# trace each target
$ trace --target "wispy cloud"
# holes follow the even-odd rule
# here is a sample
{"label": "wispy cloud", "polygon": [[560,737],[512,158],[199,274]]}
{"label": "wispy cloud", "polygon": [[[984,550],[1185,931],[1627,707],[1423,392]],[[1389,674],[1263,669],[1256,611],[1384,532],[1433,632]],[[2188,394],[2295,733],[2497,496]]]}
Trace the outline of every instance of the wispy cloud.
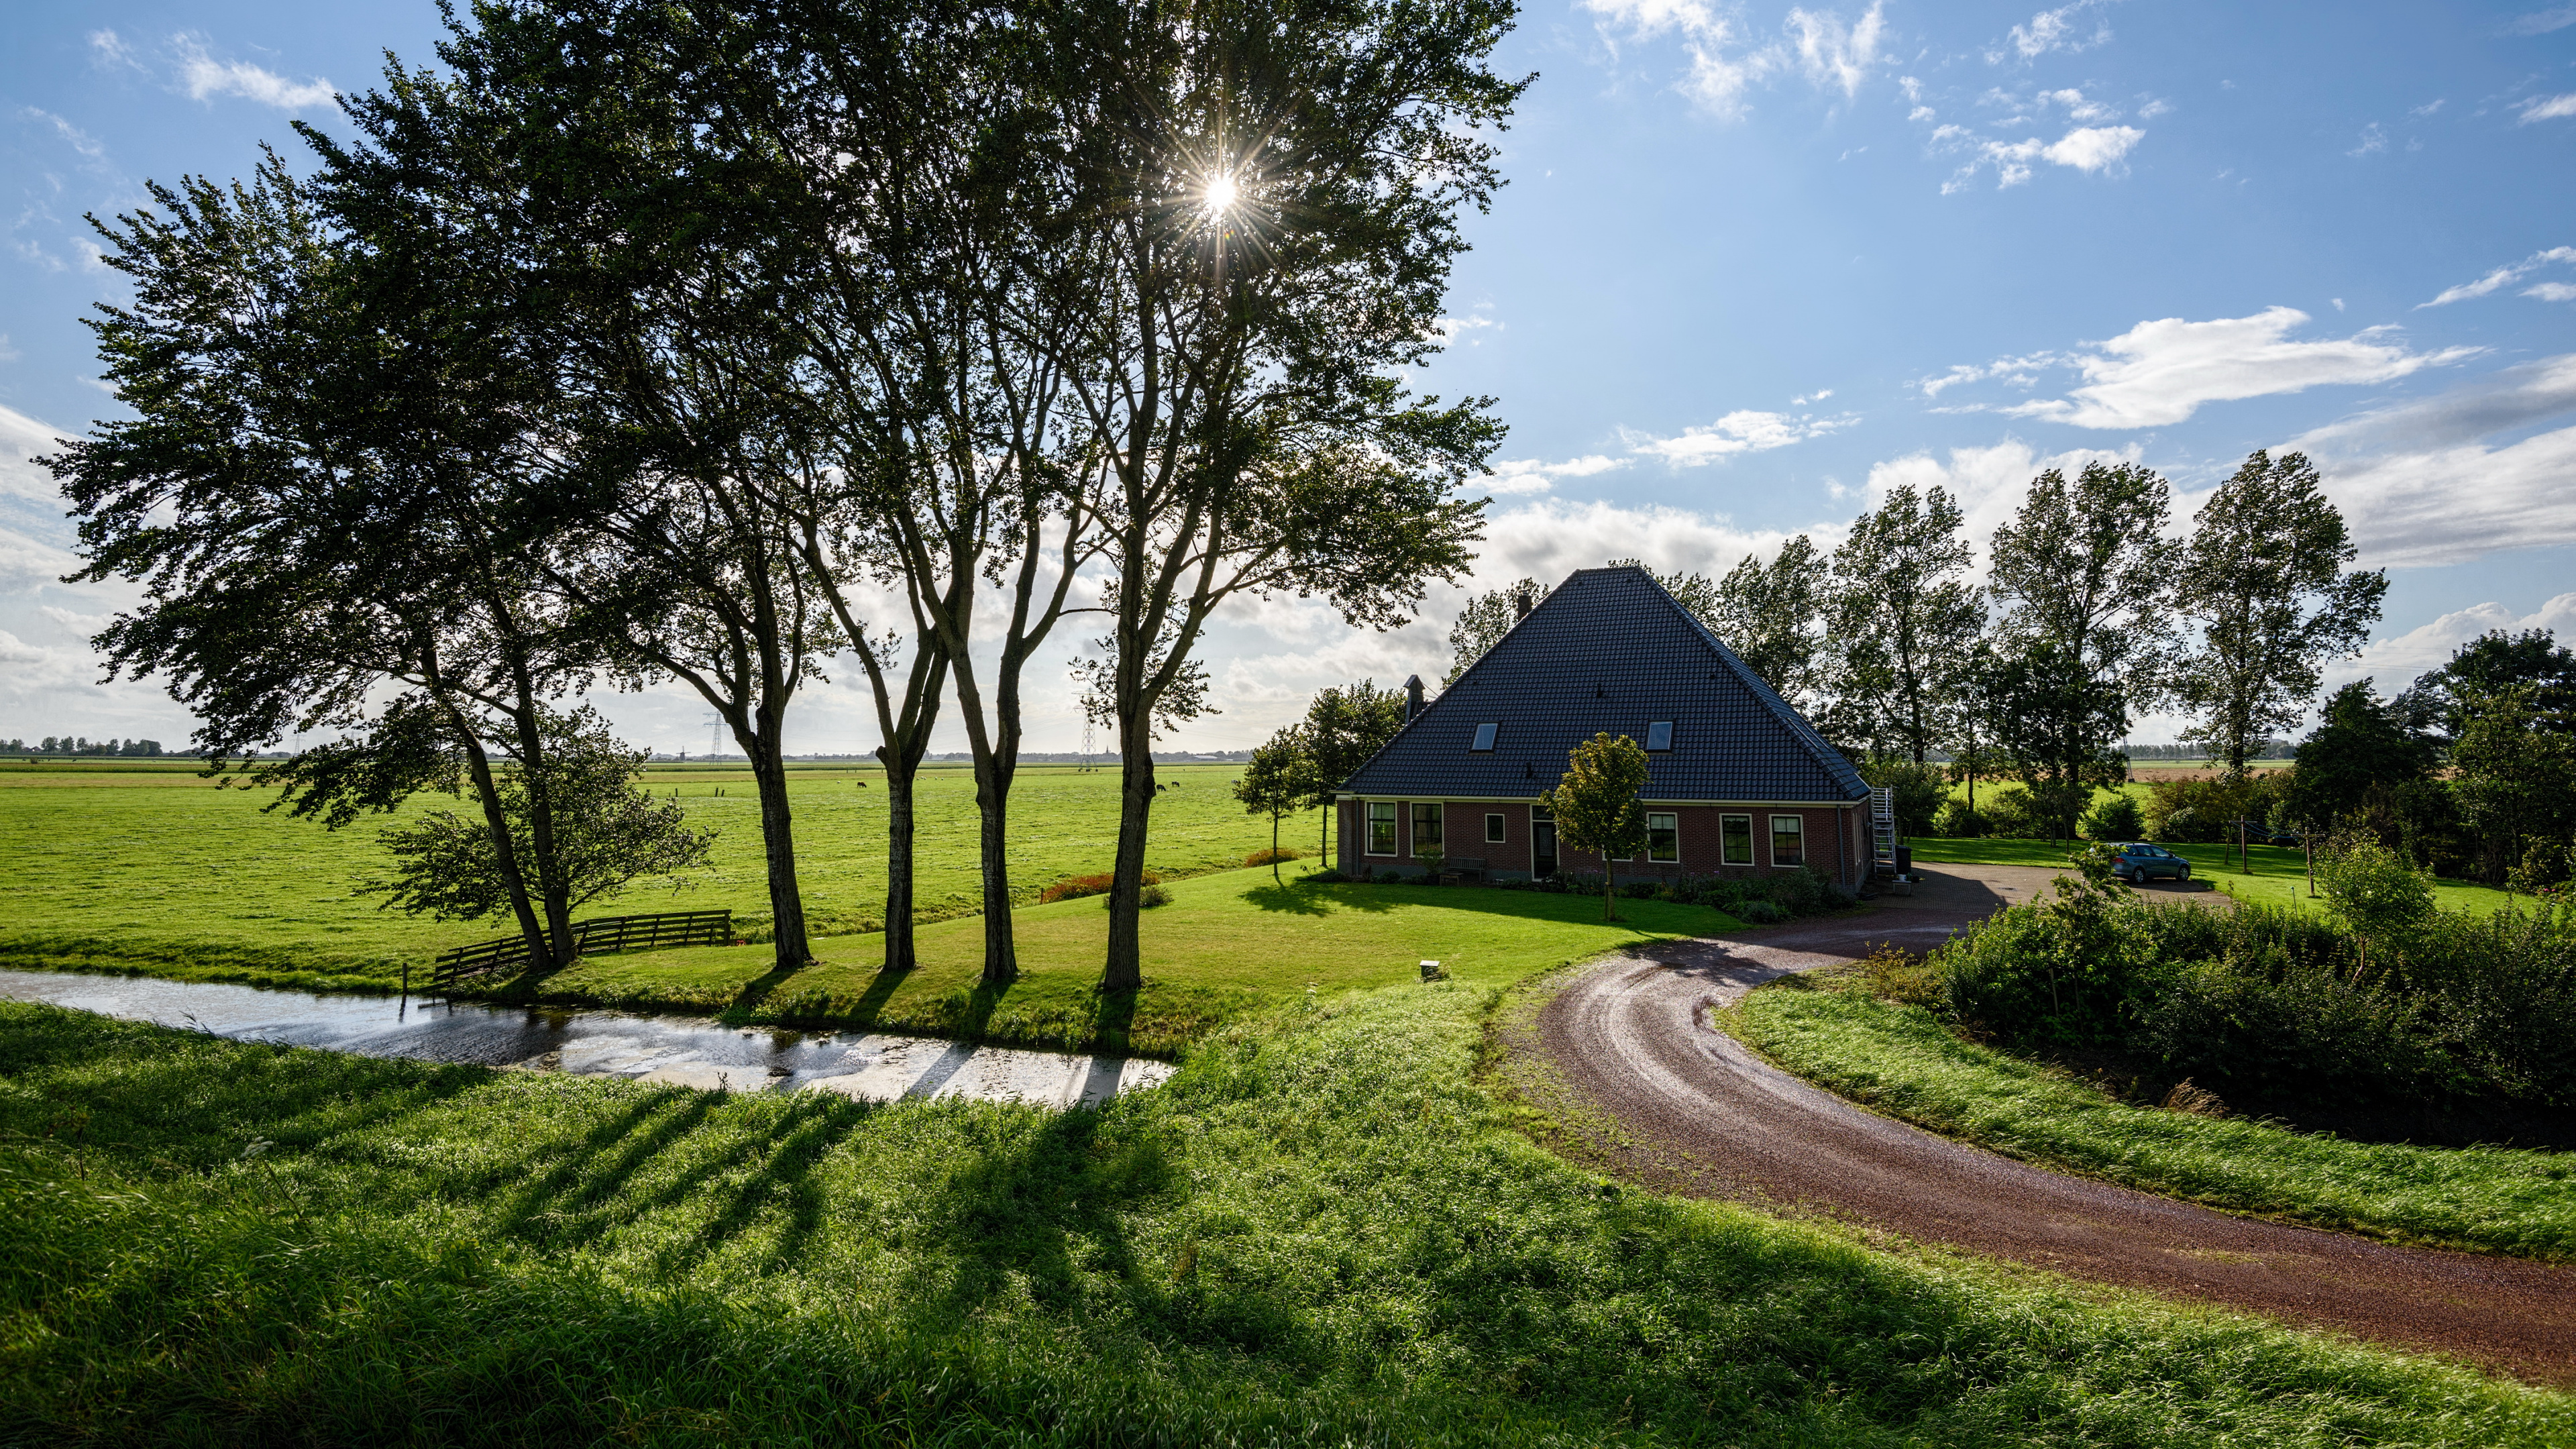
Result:
{"label": "wispy cloud", "polygon": [[2374,122],[2366,125],[2360,135],[2358,144],[2345,154],[2352,157],[2361,157],[2386,151],[2387,139],[2384,127],[2380,123]]}
{"label": "wispy cloud", "polygon": [[2551,97],[2534,97],[2519,103],[2520,112],[2518,124],[2529,124],[2539,121],[2576,116],[2576,91]]}
{"label": "wispy cloud", "polygon": [[1628,467],[1631,459],[1604,455],[1592,455],[1554,463],[1528,459],[1503,461],[1494,465],[1494,477],[1482,485],[1485,490],[1500,495],[1546,493],[1561,478],[1590,476]]}
{"label": "wispy cloud", "polygon": [[1982,368],[1967,366],[1916,383],[1929,397],[1950,386],[1995,377],[2025,380],[2050,367],[2072,366],[2086,381],[2066,395],[1983,410],[2095,429],[2122,430],[2165,426],[2182,422],[2204,403],[2299,392],[2312,386],[2382,383],[2476,355],[2481,349],[2460,346],[2433,352],[2412,352],[2384,326],[2339,339],[2297,340],[2288,335],[2311,319],[2296,309],[2279,305],[2248,317],[2197,322],[2176,318],[2143,321],[2128,332],[2073,353],[2003,359]]}
{"label": "wispy cloud", "polygon": [[93,63],[104,68],[142,70],[144,65],[131,46],[113,29],[102,29],[90,33],[87,37],[91,48]]}
{"label": "wispy cloud", "polygon": [[2113,171],[2147,134],[2131,126],[2079,127],[2050,143],[2036,137],[2009,143],[1978,138],[1963,127],[1951,125],[1939,128],[1931,139],[1936,149],[1970,149],[1973,158],[1941,186],[1944,195],[1964,189],[1982,171],[1991,166],[1998,174],[1998,190],[2029,182],[2038,162],[2067,167],[2090,175]]}
{"label": "wispy cloud", "polygon": [[335,104],[336,89],[328,80],[318,76],[303,82],[292,81],[262,67],[241,61],[216,60],[199,37],[184,34],[173,37],[171,49],[176,58],[176,80],[189,97],[201,101],[220,96],[235,96],[284,110],[301,110]]}
{"label": "wispy cloud", "polygon": [[1857,421],[1849,415],[1829,418],[1740,409],[1710,424],[1690,427],[1678,436],[1666,437],[1630,432],[1622,434],[1633,455],[1661,460],[1674,467],[1696,467],[1716,463],[1741,454],[1774,450],[1828,433]]}
{"label": "wispy cloud", "polygon": [[2075,3],[2037,13],[2025,24],[2014,26],[2003,44],[1985,53],[1989,64],[1998,64],[2014,58],[2026,62],[2055,50],[2079,52],[2108,42],[2112,37],[2107,20],[2093,13],[2105,8],[2106,0],[2079,0]]}
{"label": "wispy cloud", "polygon": [[[2539,251],[2519,262],[2498,267],[2475,280],[2448,288],[2426,303],[2418,304],[2417,310],[2483,297],[2521,280],[2541,268],[2558,263],[2576,264],[2576,247],[2560,246]],[[2544,284],[2523,293],[2549,300],[2565,300],[2554,294],[2554,284]]]}
{"label": "wispy cloud", "polygon": [[1583,8],[1595,16],[1597,30],[1615,57],[1622,43],[1640,44],[1668,37],[1679,39],[1688,60],[1687,74],[1674,86],[1708,114],[1730,119],[1743,111],[1748,90],[1775,75],[1794,69],[1820,89],[1838,90],[1848,99],[1881,59],[1880,48],[1886,37],[1882,0],[1875,0],[1856,21],[1846,22],[1838,11],[1791,8],[1778,35],[1760,39],[1719,6],[1704,0],[1584,0]]}
{"label": "wispy cloud", "polygon": [[1878,47],[1885,34],[1882,0],[1875,0],[1858,21],[1847,26],[1836,12],[1792,8],[1785,23],[1803,74],[1818,87],[1838,87],[1846,97],[1854,96],[1878,57]]}
{"label": "wispy cloud", "polygon": [[2549,33],[2576,23],[2576,4],[2554,9],[2522,15],[2507,23],[2503,28],[2504,33],[2521,36],[2533,36]]}

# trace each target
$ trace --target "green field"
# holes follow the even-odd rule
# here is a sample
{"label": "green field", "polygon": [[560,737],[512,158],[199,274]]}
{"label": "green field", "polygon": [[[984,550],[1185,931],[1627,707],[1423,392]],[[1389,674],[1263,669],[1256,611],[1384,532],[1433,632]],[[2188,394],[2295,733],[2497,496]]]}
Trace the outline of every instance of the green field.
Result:
{"label": "green field", "polygon": [[1782,1067],[1837,1094],[1910,1122],[2015,1157],[2152,1192],[2242,1212],[2402,1241],[2560,1261],[2576,1259],[2576,1154],[2361,1143],[2240,1120],[2218,1120],[2127,1105],[2057,1069],[1962,1040],[1921,1008],[1873,998],[1852,970],[1780,981],[1750,994],[1726,1019],[1731,1030]]}
{"label": "green field", "polygon": [[[2309,895],[2306,857],[2302,850],[2264,845],[2247,846],[2250,870],[2240,868],[2238,848],[2232,845],[2176,844],[2164,847],[2192,862],[2195,880],[2241,900],[2316,908],[2323,903]],[[2020,865],[2065,868],[2069,854],[2084,847],[2088,842],[1985,838],[1960,840],[1918,835],[1907,840],[1915,860],[1926,865],[1955,864]],[[2452,881],[2436,881],[2436,904],[2447,910],[2487,913],[2504,906],[2508,898],[2502,890]]]}
{"label": "green field", "polygon": [[291,1050],[0,1003],[0,1441],[304,1443],[1722,1445],[2562,1445],[2576,1438],[2576,1399],[2257,1322],[1938,1252],[1877,1252],[1855,1232],[1615,1188],[1514,1133],[1474,1073],[1495,993],[1459,982],[1340,994],[1216,1034],[1167,1087],[1071,1114],[961,1101],[865,1106],[825,1095],[737,1095]]}
{"label": "green field", "polygon": [[[0,765],[0,860],[7,861],[8,909],[0,924],[0,963],[71,955],[144,964],[183,962],[276,980],[353,985],[397,979],[403,962],[512,931],[508,923],[440,923],[384,912],[352,889],[386,863],[371,820],[336,833],[261,810],[268,794],[219,789],[182,764]],[[808,912],[824,930],[872,928],[882,919],[886,815],[881,773],[862,767],[798,767],[791,784],[801,881]],[[647,883],[582,913],[729,908],[744,918],[768,915],[757,801],[746,770],[683,767],[651,771],[645,785],[661,796],[676,790],[692,821],[718,830],[714,868],[679,895]],[[1021,772],[1015,789],[1011,859],[1016,893],[1027,901],[1056,879],[1108,870],[1116,840],[1117,773],[1034,766]],[[1173,875],[1233,867],[1271,840],[1267,819],[1246,815],[1227,790],[1238,771],[1226,765],[1161,767],[1169,786],[1155,803],[1148,867]],[[921,776],[917,919],[949,919],[978,909],[977,831],[970,771],[943,767]],[[1289,821],[1288,843],[1313,851],[1315,817]],[[457,808],[443,795],[405,809]]]}

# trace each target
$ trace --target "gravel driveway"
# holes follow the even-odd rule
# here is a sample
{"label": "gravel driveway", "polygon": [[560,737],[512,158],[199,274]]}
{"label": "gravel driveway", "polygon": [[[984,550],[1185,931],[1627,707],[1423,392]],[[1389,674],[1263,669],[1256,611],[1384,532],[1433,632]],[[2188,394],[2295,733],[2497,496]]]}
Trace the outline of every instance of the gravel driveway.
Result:
{"label": "gravel driveway", "polygon": [[1817,1213],[2100,1281],[2211,1301],[2402,1348],[2445,1351],[2536,1381],[2576,1384],[2576,1271],[2513,1259],[2400,1248],[2361,1238],[2252,1220],[2030,1166],[1877,1116],[1764,1064],[1708,1022],[1708,1015],[1766,979],[1857,958],[1881,940],[1921,949],[2000,905],[2034,898],[2054,872],[2022,867],[1934,867],[1913,897],[1888,897],[1869,915],[1664,945],[1602,963],[1542,1007],[1534,1039],[1517,1048],[1541,1055],[1581,1102],[1615,1122],[1619,1139],[1592,1144],[1627,1175],[1660,1189]]}

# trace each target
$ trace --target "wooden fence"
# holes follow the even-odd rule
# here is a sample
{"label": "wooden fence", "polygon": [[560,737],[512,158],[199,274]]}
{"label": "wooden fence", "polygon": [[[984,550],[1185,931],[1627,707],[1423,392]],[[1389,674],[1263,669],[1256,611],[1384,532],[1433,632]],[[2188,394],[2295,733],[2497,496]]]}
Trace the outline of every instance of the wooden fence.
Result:
{"label": "wooden fence", "polygon": [[[596,918],[573,923],[577,952],[587,955],[663,946],[726,944],[733,940],[730,909]],[[515,935],[445,952],[434,960],[428,989],[438,990],[468,976],[528,964],[529,956],[525,937]]]}

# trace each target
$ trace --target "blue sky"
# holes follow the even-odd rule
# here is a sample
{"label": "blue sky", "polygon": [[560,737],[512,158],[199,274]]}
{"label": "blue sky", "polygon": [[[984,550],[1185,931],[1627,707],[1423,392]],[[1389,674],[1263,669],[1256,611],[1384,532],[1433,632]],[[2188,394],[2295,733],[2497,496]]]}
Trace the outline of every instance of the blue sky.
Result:
{"label": "blue sky", "polygon": [[[1478,586],[1626,557],[1713,571],[1800,530],[1826,541],[1893,484],[1943,483],[1966,500],[1979,542],[2039,467],[2133,457],[2166,475],[2187,509],[2255,447],[2302,447],[2318,458],[2370,564],[2392,569],[2388,613],[2368,653],[2334,674],[2405,680],[2483,628],[2576,625],[2576,6],[2106,4],[1725,6],[1680,0],[1541,0],[1500,52],[1503,69],[1539,75],[1503,145],[1509,182],[1455,275],[1450,351],[1422,375],[1427,390],[1493,394],[1510,429]],[[24,457],[109,411],[78,317],[117,280],[92,263],[80,214],[136,206],[144,178],[246,173],[265,139],[296,155],[290,119],[336,124],[330,91],[372,85],[386,49],[425,61],[438,24],[434,5],[272,4],[34,6],[12,19],[0,84],[0,735],[187,733],[184,715],[148,685],[99,689],[82,639],[126,594],[48,584],[69,538]],[[1388,635],[1350,631],[1317,606],[1282,601],[1235,610],[1209,645],[1222,715],[1195,723],[1177,743],[1218,749],[1255,742],[1329,681],[1437,673],[1456,590],[1439,589],[1420,623]],[[790,745],[853,750],[873,743],[859,701],[837,681],[808,697]],[[669,749],[706,736],[693,701],[660,691],[606,701],[633,736]],[[1033,748],[1072,748],[1081,733],[1063,682],[1044,667],[1032,676]],[[2175,721],[2148,716],[2137,737],[2170,738]]]}

